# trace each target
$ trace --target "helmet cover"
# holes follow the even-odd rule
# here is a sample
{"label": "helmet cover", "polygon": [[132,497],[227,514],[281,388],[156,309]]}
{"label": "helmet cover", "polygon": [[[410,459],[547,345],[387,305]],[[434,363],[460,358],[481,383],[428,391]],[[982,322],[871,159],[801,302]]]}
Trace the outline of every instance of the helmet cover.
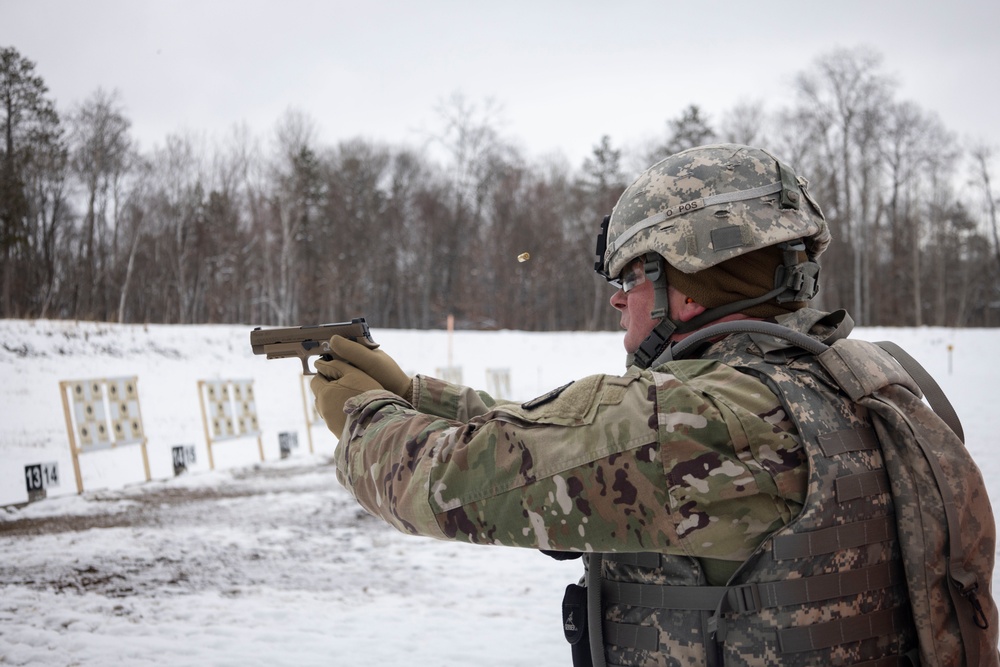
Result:
{"label": "helmet cover", "polygon": [[831,237],[821,210],[806,191],[807,182],[762,149],[735,144],[715,144],[688,149],[662,160],[648,169],[622,194],[614,208],[598,246],[598,271],[608,277],[615,277],[634,258],[647,253],[659,254],[672,266],[684,273],[694,273],[755,250],[802,238],[809,259],[814,260],[827,248]]}

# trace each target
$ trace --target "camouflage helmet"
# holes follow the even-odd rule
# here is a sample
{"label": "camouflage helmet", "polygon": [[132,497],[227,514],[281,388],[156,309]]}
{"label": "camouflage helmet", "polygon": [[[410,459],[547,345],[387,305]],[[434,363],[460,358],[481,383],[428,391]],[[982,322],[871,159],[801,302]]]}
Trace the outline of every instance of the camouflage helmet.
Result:
{"label": "camouflage helmet", "polygon": [[829,230],[820,208],[806,192],[807,182],[770,154],[760,149],[734,144],[718,144],[692,148],[668,157],[649,168],[622,194],[609,218],[605,219],[598,245],[597,270],[608,280],[615,278],[630,261],[643,254],[654,253],[683,273],[694,273],[755,250],[800,239],[810,260],[815,260],[830,243]]}

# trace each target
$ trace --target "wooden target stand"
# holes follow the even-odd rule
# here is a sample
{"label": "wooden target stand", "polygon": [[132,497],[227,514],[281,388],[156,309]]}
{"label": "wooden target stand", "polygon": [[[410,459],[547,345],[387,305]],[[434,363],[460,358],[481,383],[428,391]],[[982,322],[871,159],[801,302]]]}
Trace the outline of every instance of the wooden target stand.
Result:
{"label": "wooden target stand", "polygon": [[310,386],[311,376],[299,375],[302,392],[306,430],[310,454],[315,453],[314,447],[312,430],[317,427],[326,428],[326,424],[316,409],[315,404],[315,397]]}
{"label": "wooden target stand", "polygon": [[202,380],[198,382],[199,398],[202,414],[210,468],[214,470],[213,444],[220,441],[252,437],[256,437],[260,460],[265,461],[261,434],[258,422],[253,387],[253,380]]}
{"label": "wooden target stand", "polygon": [[146,481],[151,479],[147,450],[137,390],[137,376],[65,381],[60,381],[60,389],[78,494],[84,491],[79,456],[84,453],[126,445],[139,444]]}

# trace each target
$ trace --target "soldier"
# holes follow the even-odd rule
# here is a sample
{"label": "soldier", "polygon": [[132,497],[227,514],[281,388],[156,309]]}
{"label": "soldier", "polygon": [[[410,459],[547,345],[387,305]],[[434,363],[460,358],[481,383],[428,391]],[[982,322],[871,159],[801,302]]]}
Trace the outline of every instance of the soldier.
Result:
{"label": "soldier", "polygon": [[425,376],[407,377],[389,356],[337,337],[331,341],[336,361],[318,362],[313,386],[320,412],[340,441],[336,453],[338,478],[367,510],[404,532],[466,542],[537,548],[561,557],[585,554],[587,588],[569,586],[565,608],[589,616],[589,635],[580,624],[566,624],[577,665],[901,665],[916,645],[893,519],[893,504],[866,412],[829,382],[813,356],[764,333],[716,333],[694,346],[698,358],[672,359],[673,344],[717,323],[773,322],[796,334],[828,342],[844,337],[853,325],[845,312],[825,313],[807,307],[818,290],[818,258],[831,240],[827,225],[804,180],[766,150],[726,144],[693,148],[656,163],[627,188],[599,232],[597,269],[616,289],[610,303],[620,312],[628,363],[624,376],[589,376],[522,404],[494,400],[483,393]]}

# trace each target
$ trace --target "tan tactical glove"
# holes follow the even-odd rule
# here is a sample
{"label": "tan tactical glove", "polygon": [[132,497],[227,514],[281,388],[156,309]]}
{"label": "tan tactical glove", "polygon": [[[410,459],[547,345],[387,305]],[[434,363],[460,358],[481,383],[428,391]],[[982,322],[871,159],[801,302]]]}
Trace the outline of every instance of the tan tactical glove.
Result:
{"label": "tan tactical glove", "polygon": [[343,405],[351,398],[369,390],[378,390],[384,388],[378,382],[357,367],[343,361],[335,360],[331,361],[317,360],[315,364],[317,373],[311,380],[310,385],[316,398],[316,408],[332,432],[340,439],[346,423],[346,416]]}
{"label": "tan tactical glove", "polygon": [[341,336],[333,336],[330,341],[330,347],[335,357],[343,360],[358,368],[376,381],[387,390],[401,397],[410,402],[412,393],[412,379],[405,374],[391,357],[380,349],[371,349]]}

